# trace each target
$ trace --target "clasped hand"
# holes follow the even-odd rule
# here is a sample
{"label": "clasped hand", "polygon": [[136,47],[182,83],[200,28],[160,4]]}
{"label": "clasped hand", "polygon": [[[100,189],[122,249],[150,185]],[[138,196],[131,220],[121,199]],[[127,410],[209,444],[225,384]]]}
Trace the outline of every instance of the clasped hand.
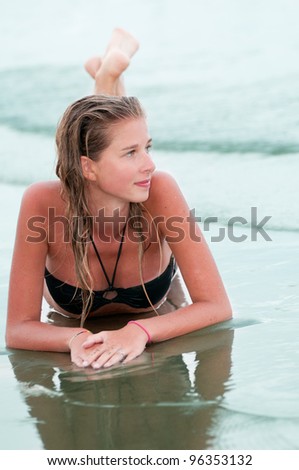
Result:
{"label": "clasped hand", "polygon": [[118,330],[108,331],[102,331],[95,334],[90,334],[86,339],[86,335],[79,335],[72,344],[71,349],[71,359],[73,363],[79,367],[86,367],[90,366],[95,369],[110,367],[119,363],[127,363],[142,354],[146,346],[147,341],[147,337],[145,333],[141,331],[136,331],[133,326],[128,325]]}

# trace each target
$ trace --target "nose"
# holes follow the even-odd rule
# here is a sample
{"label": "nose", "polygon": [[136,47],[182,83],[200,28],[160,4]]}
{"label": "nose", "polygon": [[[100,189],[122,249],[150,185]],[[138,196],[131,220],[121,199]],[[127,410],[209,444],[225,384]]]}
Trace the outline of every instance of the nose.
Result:
{"label": "nose", "polygon": [[153,173],[156,168],[156,165],[155,165],[151,156],[148,152],[144,151],[141,167],[140,169],[142,173],[146,173],[150,174]]}

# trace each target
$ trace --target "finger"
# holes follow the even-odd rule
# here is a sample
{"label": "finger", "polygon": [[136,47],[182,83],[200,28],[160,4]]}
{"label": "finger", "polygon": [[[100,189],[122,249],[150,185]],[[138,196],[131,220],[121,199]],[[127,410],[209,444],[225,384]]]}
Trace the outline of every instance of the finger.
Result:
{"label": "finger", "polygon": [[124,360],[123,359],[123,364],[126,364],[132,360],[137,358],[141,353],[137,353],[131,352],[133,353],[128,354]]}
{"label": "finger", "polygon": [[78,367],[85,367],[84,363],[84,359],[83,359],[80,357],[75,357],[71,359],[72,363]]}
{"label": "finger", "polygon": [[103,367],[106,368],[110,367],[118,363],[122,363],[126,357],[126,354],[121,350],[117,350],[114,355],[105,363]]}
{"label": "finger", "polygon": [[87,351],[86,355],[84,355],[83,362],[83,367],[87,367],[91,365],[98,360],[98,359],[105,351],[100,347],[96,347],[91,350]]}
{"label": "finger", "polygon": [[92,367],[97,368],[95,369],[102,367],[108,367],[117,363],[121,362],[125,359],[126,355],[126,354],[122,349],[114,350],[116,349],[111,349],[103,352],[93,364],[92,362]]}
{"label": "finger", "polygon": [[82,344],[82,346],[86,349],[91,347],[92,346],[96,344],[103,343],[104,339],[100,336],[90,335]]}
{"label": "finger", "polygon": [[114,352],[115,351],[104,351],[98,358],[91,363],[91,365],[94,369],[98,369],[100,368],[113,356]]}

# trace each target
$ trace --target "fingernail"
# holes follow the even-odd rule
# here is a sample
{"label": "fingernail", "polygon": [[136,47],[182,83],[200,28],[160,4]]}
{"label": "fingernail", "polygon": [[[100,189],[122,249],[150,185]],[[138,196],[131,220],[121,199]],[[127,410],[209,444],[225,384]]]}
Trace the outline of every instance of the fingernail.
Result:
{"label": "fingernail", "polygon": [[83,367],[87,367],[88,366],[88,362],[87,361],[83,361],[82,364]]}
{"label": "fingernail", "polygon": [[97,363],[93,363],[92,366],[93,368],[98,369],[100,368],[100,365]]}

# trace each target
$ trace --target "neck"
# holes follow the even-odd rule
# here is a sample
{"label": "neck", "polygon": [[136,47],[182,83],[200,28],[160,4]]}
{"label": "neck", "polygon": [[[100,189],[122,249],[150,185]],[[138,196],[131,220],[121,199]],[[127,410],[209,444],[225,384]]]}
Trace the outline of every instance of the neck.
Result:
{"label": "neck", "polygon": [[103,210],[106,216],[112,216],[116,212],[121,215],[128,216],[130,206],[130,202],[122,199],[116,198],[100,190],[87,182],[86,188],[87,200],[91,215],[96,216],[98,215],[99,210]]}
{"label": "neck", "polygon": [[130,203],[126,201],[115,200],[111,198],[99,197],[92,197],[89,192],[89,206],[90,212],[93,218],[94,232],[94,236],[106,241],[111,240],[111,237],[118,240],[128,219],[130,210]]}

